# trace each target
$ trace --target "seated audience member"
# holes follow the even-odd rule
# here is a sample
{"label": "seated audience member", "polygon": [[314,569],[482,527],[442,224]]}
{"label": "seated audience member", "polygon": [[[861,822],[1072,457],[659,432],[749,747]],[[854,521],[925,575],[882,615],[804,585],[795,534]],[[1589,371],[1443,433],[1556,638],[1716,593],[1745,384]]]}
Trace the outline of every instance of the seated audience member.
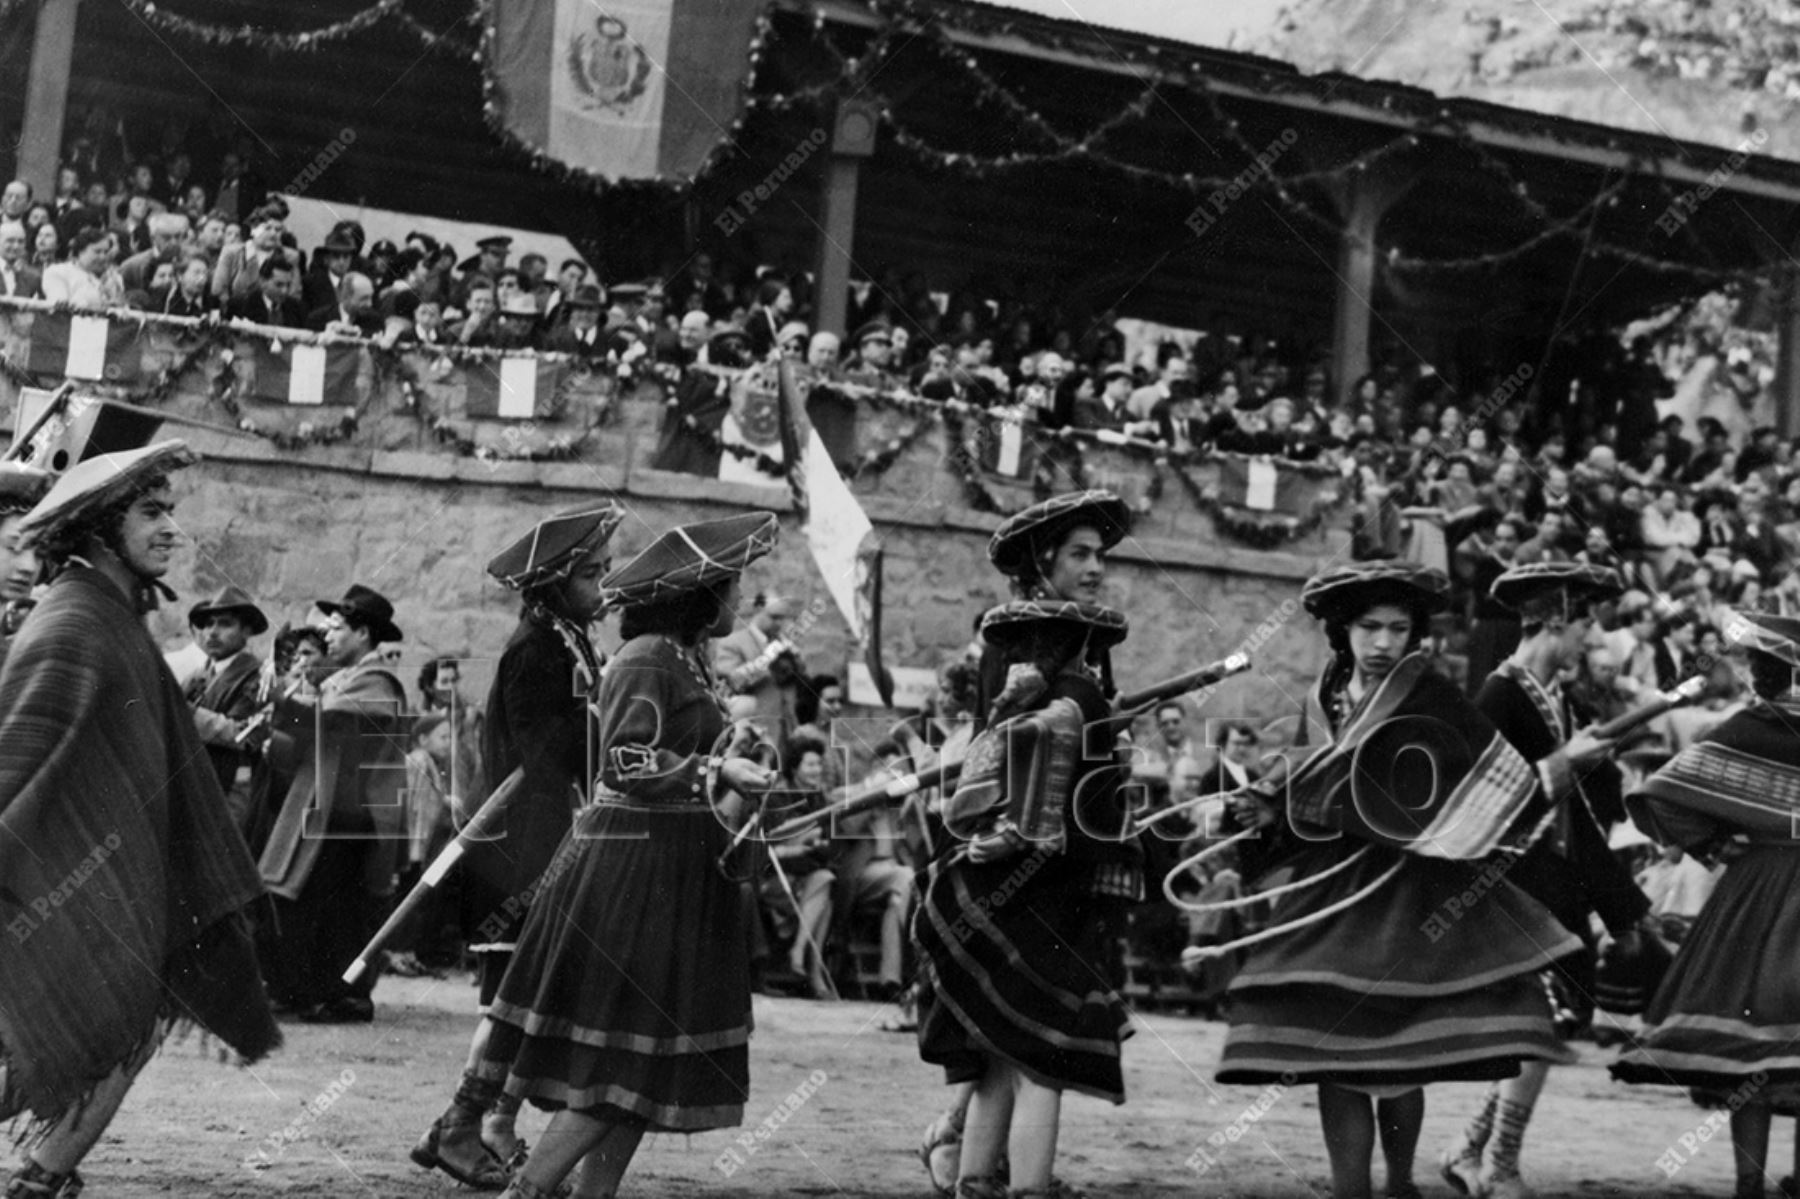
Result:
{"label": "seated audience member", "polygon": [[600,328],[600,320],[604,305],[600,288],[591,284],[583,284],[559,307],[565,318],[547,338],[543,348],[549,351],[577,354],[583,357],[603,357],[607,351],[606,339]]}
{"label": "seated audience member", "polygon": [[260,286],[257,291],[232,300],[225,311],[230,319],[250,321],[256,324],[290,328],[304,328],[305,320],[300,304],[293,294],[297,284],[295,264],[283,255],[273,254],[263,259],[259,271]]}
{"label": "seated audience member", "polygon": [[[913,890],[913,871],[897,859],[901,839],[895,810],[883,805],[835,822],[832,869],[840,887],[839,905],[849,919],[872,913],[879,917],[881,948],[877,989],[871,997],[882,1002],[890,1002],[901,993],[905,921]],[[903,772],[903,756],[899,746],[889,738],[874,746],[875,769],[864,783],[896,777]]]}
{"label": "seated audience member", "polygon": [[217,311],[217,301],[209,289],[211,266],[203,255],[194,253],[182,262],[175,278],[175,283],[163,297],[157,309],[169,315],[188,317],[199,317]]}
{"label": "seated audience member", "polygon": [[319,308],[308,314],[307,326],[317,332],[356,337],[374,337],[384,333],[385,323],[374,307],[374,284],[369,276],[354,270],[343,275],[338,285],[336,301],[327,306]]}
{"label": "seated audience member", "polygon": [[30,263],[27,227],[20,220],[0,220],[0,296],[31,298],[39,294],[42,272]]}
{"label": "seated audience member", "polygon": [[[777,942],[787,942],[788,971],[765,976],[765,984],[772,990],[824,999],[835,995],[827,970],[825,952],[833,914],[836,877],[830,867],[831,849],[826,828],[816,826],[802,835],[770,846],[770,874],[761,887],[762,902]],[[789,763],[787,803],[781,810],[783,820],[820,808],[824,802],[822,787],[826,747],[816,740],[790,741],[783,757]]]}
{"label": "seated audience member", "polygon": [[478,276],[467,286],[466,313],[454,329],[454,341],[471,346],[492,345],[497,311],[496,292],[491,282]]}
{"label": "seated audience member", "polygon": [[96,309],[108,306],[108,294],[103,278],[107,268],[111,242],[110,235],[99,228],[87,228],[78,232],[70,243],[69,259],[51,265],[43,272],[41,286],[43,297],[49,301],[68,304],[74,307]]}

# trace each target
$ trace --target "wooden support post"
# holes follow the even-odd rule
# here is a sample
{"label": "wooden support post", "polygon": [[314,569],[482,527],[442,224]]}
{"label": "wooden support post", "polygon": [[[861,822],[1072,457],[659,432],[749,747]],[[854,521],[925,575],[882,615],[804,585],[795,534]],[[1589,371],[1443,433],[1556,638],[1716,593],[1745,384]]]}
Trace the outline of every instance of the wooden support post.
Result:
{"label": "wooden support post", "polygon": [[861,162],[858,158],[834,155],[828,161],[823,189],[816,275],[815,304],[817,331],[835,333],[841,338],[846,334],[852,247],[854,243],[855,217]]}
{"label": "wooden support post", "polygon": [[1378,282],[1377,235],[1383,216],[1411,187],[1419,176],[1417,169],[1402,163],[1386,169],[1360,171],[1329,187],[1343,223],[1336,264],[1336,292],[1333,323],[1332,370],[1335,399],[1340,406],[1348,402],[1356,381],[1370,370],[1370,333]]}
{"label": "wooden support post", "polygon": [[846,336],[848,296],[854,244],[857,201],[861,162],[874,154],[880,112],[871,104],[854,100],[841,103],[834,116],[833,135],[822,188],[820,230],[815,273],[815,330]]}
{"label": "wooden support post", "polygon": [[34,43],[29,68],[19,155],[18,176],[30,183],[37,198],[53,197],[66,112],[79,0],[42,0],[36,10]]}
{"label": "wooden support post", "polygon": [[1775,424],[1785,439],[1800,435],[1800,281],[1790,278],[1782,289],[1776,312],[1778,343],[1774,387]]}

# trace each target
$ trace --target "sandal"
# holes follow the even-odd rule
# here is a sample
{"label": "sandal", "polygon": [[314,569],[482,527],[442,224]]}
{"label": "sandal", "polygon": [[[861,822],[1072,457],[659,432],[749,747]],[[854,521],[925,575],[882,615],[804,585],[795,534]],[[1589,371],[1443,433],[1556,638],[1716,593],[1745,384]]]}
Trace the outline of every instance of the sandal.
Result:
{"label": "sandal", "polygon": [[512,1179],[507,1166],[498,1161],[480,1142],[478,1131],[476,1142],[484,1153],[480,1163],[474,1169],[465,1169],[443,1157],[441,1151],[441,1137],[446,1127],[441,1116],[410,1152],[410,1158],[417,1165],[428,1170],[439,1169],[458,1182],[477,1190],[488,1191],[503,1191]]}
{"label": "sandal", "polygon": [[1046,1187],[1013,1190],[1008,1193],[1014,1199],[1028,1199],[1033,1196],[1041,1196],[1045,1199],[1084,1199],[1086,1194],[1054,1176]]}
{"label": "sandal", "polygon": [[925,1131],[919,1154],[936,1195],[948,1197],[958,1194],[958,1175],[960,1167],[960,1147],[962,1136],[962,1121],[960,1115],[946,1111],[930,1123]]}
{"label": "sandal", "polygon": [[84,1181],[78,1171],[72,1170],[66,1174],[57,1174],[46,1169],[33,1160],[28,1159],[11,1177],[4,1192],[4,1199],[76,1199],[84,1189]]}
{"label": "sandal", "polygon": [[1009,1192],[1003,1180],[995,1175],[958,1180],[953,1192],[954,1199],[1007,1199]]}

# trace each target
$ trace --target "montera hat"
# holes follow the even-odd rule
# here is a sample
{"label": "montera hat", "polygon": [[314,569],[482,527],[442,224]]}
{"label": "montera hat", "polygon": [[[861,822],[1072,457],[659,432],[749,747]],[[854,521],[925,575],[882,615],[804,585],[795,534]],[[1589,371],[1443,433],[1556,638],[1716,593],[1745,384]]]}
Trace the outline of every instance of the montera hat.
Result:
{"label": "montera hat", "polygon": [[189,626],[196,626],[210,616],[222,614],[235,614],[241,618],[250,635],[260,635],[268,630],[268,622],[266,616],[243,589],[228,584],[216,596],[195,605],[189,611]]}
{"label": "montera hat", "polygon": [[98,455],[80,462],[59,478],[44,497],[22,519],[19,531],[26,544],[36,544],[84,516],[106,508],[134,492],[149,479],[199,462],[201,456],[177,438],[134,450]]}
{"label": "montera hat", "polygon": [[1727,644],[1733,648],[1742,648],[1772,656],[1796,668],[1800,668],[1800,619],[1763,613],[1735,612],[1726,621],[1722,633]]}
{"label": "montera hat", "polygon": [[1128,506],[1115,494],[1101,489],[1056,495],[1015,514],[1002,523],[989,543],[988,554],[995,567],[1011,578],[1024,573],[1043,549],[1053,545],[1073,527],[1084,525],[1095,528],[1102,538],[1102,549],[1109,550],[1121,542],[1129,531],[1130,517]]}
{"label": "montera hat", "polygon": [[1128,632],[1128,622],[1123,613],[1105,606],[1063,600],[1019,599],[997,606],[984,614],[980,627],[983,635],[992,645],[1005,646],[1024,638],[1037,628],[1049,625],[1079,636],[1085,635],[1095,648],[1108,648],[1123,642]]}
{"label": "montera hat", "polygon": [[1618,574],[1609,568],[1574,562],[1537,562],[1512,567],[1497,577],[1491,586],[1492,598],[1516,612],[1538,599],[1559,596],[1576,596],[1591,600],[1603,600],[1623,595],[1624,588]]}
{"label": "montera hat", "polygon": [[42,499],[53,483],[54,476],[45,471],[9,462],[0,464],[0,517],[21,514],[29,511]]}
{"label": "montera hat", "polygon": [[394,607],[387,598],[362,584],[352,584],[341,601],[316,600],[314,606],[329,615],[341,615],[348,619],[355,617],[357,622],[370,630],[372,640],[377,643],[401,641],[404,634],[393,621]]}
{"label": "montera hat", "polygon": [[1302,604],[1309,613],[1322,619],[1337,615],[1349,605],[1392,597],[1399,603],[1423,605],[1428,613],[1442,610],[1448,603],[1451,583],[1443,572],[1413,562],[1386,560],[1351,564],[1326,571],[1310,579],[1301,589]]}
{"label": "montera hat", "polygon": [[736,577],[750,564],[773,549],[778,537],[778,520],[773,513],[753,513],[681,526],[668,530],[622,567],[618,568],[601,581],[601,598],[607,607],[620,608],[664,601]]}
{"label": "montera hat", "polygon": [[504,586],[517,590],[560,581],[568,576],[576,566],[608,541],[625,516],[624,508],[609,501],[598,501],[549,516],[489,561],[486,571]]}

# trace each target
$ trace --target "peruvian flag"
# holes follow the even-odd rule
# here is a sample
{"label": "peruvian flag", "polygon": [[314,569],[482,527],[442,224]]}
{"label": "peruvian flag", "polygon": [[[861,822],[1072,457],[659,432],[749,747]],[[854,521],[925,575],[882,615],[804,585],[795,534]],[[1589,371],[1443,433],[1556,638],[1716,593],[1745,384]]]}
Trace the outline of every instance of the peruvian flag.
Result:
{"label": "peruvian flag", "polygon": [[27,368],[34,373],[74,379],[120,382],[135,380],[142,372],[142,355],[138,345],[138,327],[132,322],[115,322],[105,317],[51,312],[38,314],[33,321]]}
{"label": "peruvian flag", "polygon": [[509,356],[490,361],[470,362],[465,365],[466,391],[466,415],[471,418],[526,420],[542,415],[549,415],[552,398],[556,395],[566,368],[560,363],[542,361],[534,357]]}
{"label": "peruvian flag", "polygon": [[260,400],[303,406],[355,406],[355,383],[361,348],[353,345],[310,344],[294,341],[259,341],[255,343],[256,380],[253,393]]}
{"label": "peruvian flag", "polygon": [[1219,503],[1260,511],[1275,512],[1293,516],[1303,516],[1309,489],[1305,479],[1299,472],[1279,466],[1276,462],[1264,458],[1227,454],[1219,459]]}

